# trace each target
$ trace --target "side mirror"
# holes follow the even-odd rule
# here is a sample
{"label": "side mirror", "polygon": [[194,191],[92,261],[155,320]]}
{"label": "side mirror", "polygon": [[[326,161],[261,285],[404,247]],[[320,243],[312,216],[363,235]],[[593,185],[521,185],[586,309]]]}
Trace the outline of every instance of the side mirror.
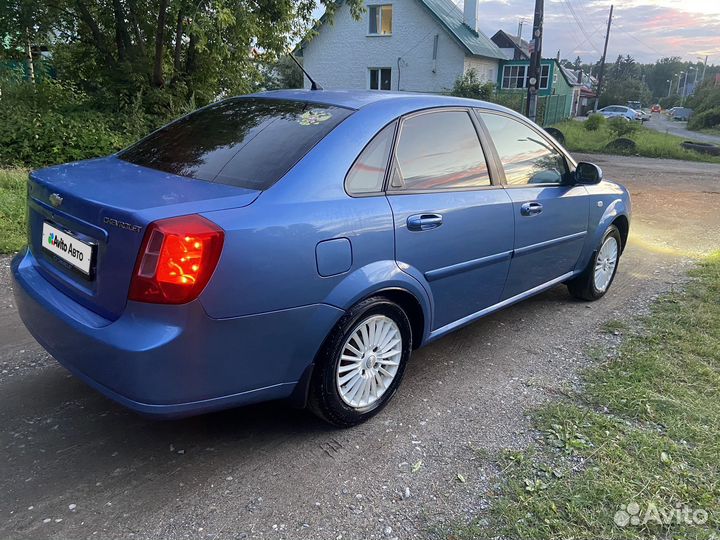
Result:
{"label": "side mirror", "polygon": [[601,168],[593,163],[585,162],[579,162],[574,173],[576,182],[582,184],[591,185],[600,183],[603,178],[603,174]]}

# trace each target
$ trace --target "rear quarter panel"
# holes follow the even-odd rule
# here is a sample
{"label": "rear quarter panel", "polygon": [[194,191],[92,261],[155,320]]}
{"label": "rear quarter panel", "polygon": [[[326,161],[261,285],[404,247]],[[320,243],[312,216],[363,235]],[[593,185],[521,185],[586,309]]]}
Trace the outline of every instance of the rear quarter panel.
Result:
{"label": "rear quarter panel", "polygon": [[[416,296],[426,313],[431,313],[429,296],[420,283],[399,268],[396,263],[392,211],[385,195],[351,198],[344,190],[345,175],[355,159],[372,137],[395,117],[388,111],[367,114],[364,109],[353,114],[312,150],[280,181],[262,194],[249,207],[203,214],[226,230],[223,253],[214,275],[200,299],[208,315],[215,318],[235,317],[318,303],[323,303],[346,309],[361,299],[383,288],[403,288]],[[316,254],[317,243],[339,238],[347,238],[351,247],[351,266],[346,272],[325,277],[319,275]]]}

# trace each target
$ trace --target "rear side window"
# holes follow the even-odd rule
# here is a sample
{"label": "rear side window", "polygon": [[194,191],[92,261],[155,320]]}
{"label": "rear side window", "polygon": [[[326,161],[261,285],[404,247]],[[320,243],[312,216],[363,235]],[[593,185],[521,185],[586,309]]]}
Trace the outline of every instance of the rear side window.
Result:
{"label": "rear side window", "polygon": [[391,123],[380,131],[363,150],[351,168],[346,178],[346,189],[349,194],[356,195],[375,193],[382,191],[386,171],[394,134],[396,123]]}
{"label": "rear side window", "polygon": [[353,112],[343,108],[299,101],[246,98],[233,98],[203,108],[164,127],[119,154],[122,160],[143,166],[191,178],[259,190],[267,189],[284,175],[316,144]]}
{"label": "rear side window", "polygon": [[411,117],[403,121],[396,146],[395,157],[396,164],[391,183],[392,190],[436,190],[479,187],[489,186],[491,183],[484,154],[475,128],[467,111],[460,110],[425,113]]}

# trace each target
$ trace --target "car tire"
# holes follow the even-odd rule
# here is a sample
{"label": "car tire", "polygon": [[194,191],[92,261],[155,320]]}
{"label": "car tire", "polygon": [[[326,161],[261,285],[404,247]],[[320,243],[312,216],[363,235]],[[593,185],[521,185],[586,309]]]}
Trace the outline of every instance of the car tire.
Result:
{"label": "car tire", "polygon": [[350,427],[364,422],[379,412],[392,398],[402,379],[412,348],[412,332],[409,319],[400,306],[383,297],[371,297],[356,304],[342,317],[326,340],[317,358],[310,384],[308,400],[308,408],[323,420],[337,427]]}
{"label": "car tire", "polygon": [[585,270],[577,277],[566,283],[571,295],[579,299],[589,301],[597,300],[607,293],[615,277],[622,249],[622,239],[618,228],[614,225],[610,225],[606,231],[594,252]]}

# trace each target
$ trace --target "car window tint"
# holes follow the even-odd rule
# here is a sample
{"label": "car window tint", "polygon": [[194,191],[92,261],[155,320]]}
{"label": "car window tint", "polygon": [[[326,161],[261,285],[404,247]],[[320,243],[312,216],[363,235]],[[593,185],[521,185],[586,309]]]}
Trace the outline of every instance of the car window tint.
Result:
{"label": "car window tint", "polygon": [[392,123],[379,132],[364,149],[349,171],[346,178],[346,188],[349,194],[360,194],[378,192],[382,190],[396,124]]}
{"label": "car window tint", "polygon": [[402,124],[396,149],[396,167],[391,184],[394,189],[417,190],[462,188],[490,186],[490,181],[486,161],[475,128],[467,111],[443,111],[423,114],[406,119]]}
{"label": "car window tint", "polygon": [[120,158],[135,164],[187,177],[253,189],[264,190],[281,178],[316,144],[353,111],[347,109],[299,101],[247,98],[232,98],[198,110],[162,128],[119,154]]}
{"label": "car window tint", "polygon": [[549,141],[537,132],[519,121],[506,116],[481,112],[480,115],[490,134],[498,153],[504,169],[507,183],[512,185],[523,184],[532,184],[561,183],[567,172],[567,166],[564,157],[553,147]]}

